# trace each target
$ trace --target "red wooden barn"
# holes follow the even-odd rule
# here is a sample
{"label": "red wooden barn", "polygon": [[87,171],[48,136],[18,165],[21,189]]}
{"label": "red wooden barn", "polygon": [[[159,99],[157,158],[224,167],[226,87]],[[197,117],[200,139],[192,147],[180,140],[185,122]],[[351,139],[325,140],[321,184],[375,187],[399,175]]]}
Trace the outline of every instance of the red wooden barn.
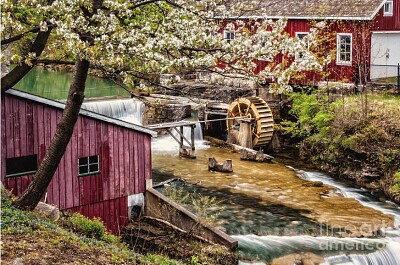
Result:
{"label": "red wooden barn", "polygon": [[[56,205],[61,209],[79,212],[88,217],[100,217],[112,232],[116,233],[127,223],[129,214],[129,207],[143,203],[143,196],[146,186],[146,180],[151,179],[151,137],[157,135],[152,131],[143,127],[81,109],[73,135],[64,155],[43,199],[48,203]],[[26,188],[42,160],[53,136],[65,105],[58,102],[14,90],[11,90],[2,95],[1,108],[1,182],[16,195],[20,195]]]}
{"label": "red wooden barn", "polygon": [[[329,73],[329,77],[324,77],[319,73],[307,73],[302,80],[292,80],[293,83],[311,84],[315,85],[320,81],[327,80],[354,83],[357,79],[361,81],[385,77],[397,76],[397,66],[400,62],[400,0],[331,0],[327,1],[313,0],[299,1],[289,0],[273,1],[266,0],[257,2],[260,8],[245,12],[238,18],[244,20],[257,18],[262,7],[267,16],[272,19],[288,18],[286,30],[291,36],[301,38],[307,35],[314,24],[321,21],[325,22],[326,28],[322,34],[325,35],[320,48],[325,50],[326,55],[330,52],[334,55],[334,60],[323,70]],[[223,31],[224,36],[228,41],[234,38],[234,31]],[[262,70],[269,62],[258,60],[258,66],[255,72]],[[298,56],[295,60],[302,60]]]}

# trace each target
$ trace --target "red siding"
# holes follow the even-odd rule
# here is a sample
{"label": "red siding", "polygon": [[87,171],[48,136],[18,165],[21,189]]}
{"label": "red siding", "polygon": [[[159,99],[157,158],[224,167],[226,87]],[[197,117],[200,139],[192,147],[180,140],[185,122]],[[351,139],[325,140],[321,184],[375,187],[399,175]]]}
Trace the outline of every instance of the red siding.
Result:
{"label": "red siding", "polygon": [[[144,192],[145,188],[145,179],[151,178],[151,156],[150,151],[151,139],[149,135],[85,116],[79,116],[71,141],[47,190],[47,202],[56,205],[61,209],[78,209],[90,216],[98,214],[106,218],[108,213],[112,216],[118,217],[118,224],[122,224],[119,214],[127,214],[127,206],[126,197],[129,195]],[[39,163],[43,160],[44,155],[56,130],[57,124],[62,114],[62,110],[7,94],[2,96],[1,109],[1,138],[2,142],[1,161],[2,165],[1,174],[1,179],[7,188],[13,191],[14,195],[21,195],[31,180],[33,176],[23,176],[6,178],[5,165],[6,158],[37,154]],[[100,155],[100,174],[82,177],[78,177],[78,157]],[[106,205],[110,205],[114,209],[106,209]],[[110,218],[107,224],[113,224]],[[111,230],[116,231],[114,225]]]}
{"label": "red siding", "polygon": [[98,203],[89,204],[68,209],[73,212],[78,212],[90,218],[98,217],[102,220],[106,226],[108,230],[115,234],[119,234],[121,230],[128,222],[128,211],[127,196],[111,200],[109,200]]}
{"label": "red siding", "polygon": [[380,10],[375,18],[375,21],[374,30],[379,31],[392,31],[394,30],[399,31],[400,29],[400,2],[395,0],[394,2],[393,0],[393,16],[384,16],[383,13],[383,8]]}

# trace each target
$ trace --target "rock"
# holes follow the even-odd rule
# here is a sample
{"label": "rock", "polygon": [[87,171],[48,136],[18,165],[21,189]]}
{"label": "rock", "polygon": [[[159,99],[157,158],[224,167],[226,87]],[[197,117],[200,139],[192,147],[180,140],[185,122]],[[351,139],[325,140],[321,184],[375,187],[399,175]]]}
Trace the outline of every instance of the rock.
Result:
{"label": "rock", "polygon": [[60,212],[58,208],[56,206],[47,204],[42,202],[38,202],[40,203],[36,206],[35,211],[39,212],[41,215],[51,220],[56,221],[58,220],[60,216]]}
{"label": "rock", "polygon": [[324,186],[323,182],[319,181],[308,181],[310,182],[303,183],[302,186],[307,187],[322,187]]}
{"label": "rock", "polygon": [[273,260],[271,264],[274,265],[285,265],[289,264],[302,265],[314,265],[321,264],[324,262],[324,258],[320,256],[316,255],[312,253],[304,253],[300,254],[292,254],[282,257]]}

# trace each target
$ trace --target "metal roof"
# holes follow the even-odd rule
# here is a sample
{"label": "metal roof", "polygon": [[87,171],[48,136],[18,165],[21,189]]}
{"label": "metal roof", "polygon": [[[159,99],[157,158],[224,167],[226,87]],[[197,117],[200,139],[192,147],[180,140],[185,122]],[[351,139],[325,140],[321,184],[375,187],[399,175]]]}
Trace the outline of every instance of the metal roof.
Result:
{"label": "metal roof", "polygon": [[[81,109],[78,115],[80,115],[92,118],[123,127],[129,129],[145,133],[150,135],[155,138],[158,134],[154,131],[145,127],[113,118],[87,110]],[[48,99],[35,95],[12,89],[10,89],[5,92],[8,94],[33,101],[49,106],[64,110],[65,104],[60,102]]]}
{"label": "metal roof", "polygon": [[237,14],[237,18],[244,17],[255,17],[265,15],[271,18],[280,18],[285,17],[291,19],[330,19],[353,20],[372,20],[383,6],[387,0],[227,0],[227,4],[234,2],[239,2],[248,6],[248,10],[243,10]]}

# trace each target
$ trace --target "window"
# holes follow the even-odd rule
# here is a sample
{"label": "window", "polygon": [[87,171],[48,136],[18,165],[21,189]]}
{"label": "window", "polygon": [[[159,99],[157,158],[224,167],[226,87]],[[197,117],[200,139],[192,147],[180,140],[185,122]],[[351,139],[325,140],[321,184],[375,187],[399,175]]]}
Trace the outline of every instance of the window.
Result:
{"label": "window", "polygon": [[38,168],[38,158],[36,154],[35,155],[23,156],[14,158],[10,158],[6,159],[6,177],[10,177],[17,176],[32,174],[36,172]]}
{"label": "window", "polygon": [[393,14],[393,0],[387,0],[385,4],[384,5],[384,16],[392,16]]}
{"label": "window", "polygon": [[352,63],[352,35],[350,34],[338,34],[337,37],[337,54],[336,63],[339,65],[351,65]]}
{"label": "window", "polygon": [[79,176],[83,176],[100,173],[99,162],[99,156],[91,156],[87,157],[82,157],[78,159],[79,172],[78,173]]}
{"label": "window", "polygon": [[233,40],[235,39],[235,32],[233,31],[224,31],[224,37],[225,41],[227,41],[229,43]]}
{"label": "window", "polygon": [[[296,37],[300,40],[302,40],[306,38],[309,34],[308,32],[296,32]],[[304,58],[304,54],[300,52],[301,53],[296,53],[295,58],[296,61],[302,61]],[[308,40],[306,40],[307,50],[309,49],[309,44]]]}

